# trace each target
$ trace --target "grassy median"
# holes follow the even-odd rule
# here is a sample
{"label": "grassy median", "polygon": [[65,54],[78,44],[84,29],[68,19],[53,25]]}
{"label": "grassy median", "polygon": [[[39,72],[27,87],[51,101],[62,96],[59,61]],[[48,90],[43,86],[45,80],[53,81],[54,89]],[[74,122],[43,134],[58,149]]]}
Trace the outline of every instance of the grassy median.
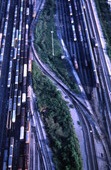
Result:
{"label": "grassy median", "polygon": [[45,125],[48,136],[49,136],[50,142],[54,157],[54,161],[56,169],[57,170],[81,170],[82,168],[81,158],[79,149],[79,145],[78,140],[75,134],[69,110],[67,106],[67,104],[62,98],[61,94],[52,83],[40,70],[34,62],[33,64],[33,82],[34,90],[37,96],[37,104]]}
{"label": "grassy median", "polygon": [[[36,50],[40,57],[43,62],[49,65],[49,66],[64,83],[70,88],[74,91],[77,92],[79,91],[77,85],[75,84],[75,80],[70,66],[66,58],[62,59],[61,58],[61,57],[63,54],[62,48],[61,47],[60,42],[57,35],[55,23],[54,17],[55,11],[55,7],[54,0],[46,0],[45,6],[39,18],[35,31],[35,42],[34,42]],[[54,43],[54,57],[52,54],[52,36],[51,32],[53,29]]]}
{"label": "grassy median", "polygon": [[111,12],[110,7],[107,2],[107,0],[95,0],[96,5],[98,14],[101,24],[102,28],[107,44],[107,51],[110,58],[111,58]]}

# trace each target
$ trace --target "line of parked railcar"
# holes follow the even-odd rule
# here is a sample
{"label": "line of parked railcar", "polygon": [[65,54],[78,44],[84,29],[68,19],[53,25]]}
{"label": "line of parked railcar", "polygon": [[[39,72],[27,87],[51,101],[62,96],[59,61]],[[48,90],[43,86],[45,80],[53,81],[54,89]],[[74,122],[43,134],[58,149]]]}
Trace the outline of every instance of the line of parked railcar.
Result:
{"label": "line of parked railcar", "polygon": [[[30,116],[28,111],[28,114],[26,108],[27,96],[27,79],[28,69],[30,67],[31,70],[31,65],[28,67],[28,48],[29,48],[28,44],[29,26],[27,21],[30,10],[29,12],[28,0],[27,1],[21,0],[20,6],[16,5],[15,8],[14,19],[13,28],[12,39],[10,55],[9,68],[8,78],[7,83],[7,87],[9,90],[9,98],[7,116],[6,128],[7,130],[7,136],[6,141],[9,140],[8,144],[5,148],[4,152],[3,165],[3,170],[8,169],[12,169],[13,167],[14,144],[14,136],[16,132],[19,129],[19,136],[20,148],[22,147],[23,151],[20,151],[18,165],[17,164],[17,169],[23,169],[28,170],[29,168],[29,160],[30,148],[29,150],[30,142]],[[20,128],[19,126],[17,130],[15,125],[18,120],[20,120]],[[12,138],[13,140],[13,145],[12,142]],[[18,20],[19,17],[19,22]]]}
{"label": "line of parked railcar", "polygon": [[[99,81],[96,68],[96,64],[92,57],[91,58],[91,54],[89,54],[90,56],[91,66],[90,66],[92,70],[93,74],[93,78],[94,84],[97,88],[99,85]],[[74,15],[73,17],[73,11],[71,5],[71,0],[68,0],[70,15],[70,19],[72,27],[73,33],[74,36],[75,34],[74,19],[73,20]],[[79,38],[80,41],[83,42],[83,36],[82,29],[80,23],[78,23]],[[98,47],[98,45],[96,41],[96,39],[91,37],[91,46],[92,48],[97,47]],[[78,16],[78,12],[77,14],[78,9],[77,7],[77,3],[78,2],[74,1],[74,7],[76,15],[77,18]],[[78,69],[78,66],[77,59],[74,58],[74,65],[75,69]],[[85,66],[88,66],[87,61],[87,59],[84,59],[85,63]],[[90,48],[88,48],[92,50],[91,51],[93,50]],[[79,17],[78,20],[79,22]]]}
{"label": "line of parked railcar", "polygon": [[[27,113],[25,107],[21,108],[23,109],[23,111],[21,115],[21,133],[20,140],[25,142],[21,142],[21,148],[22,148],[20,152],[18,164],[18,169],[20,170],[24,169],[27,170],[29,169],[30,155],[30,114],[28,111]],[[26,116],[26,120],[25,118]],[[25,125],[25,129],[24,127]]]}
{"label": "line of parked railcar", "polygon": [[73,16],[74,18],[73,13],[72,7],[70,1],[69,3],[69,8],[70,16],[70,20],[72,28],[73,35],[74,41],[77,41],[77,38],[75,28],[74,20]]}
{"label": "line of parked railcar", "polygon": [[9,137],[11,138],[7,137],[6,139],[4,152],[3,163],[3,168],[1,169],[6,170],[7,169],[11,170],[12,168],[13,153],[14,151],[14,137]]}
{"label": "line of parked railcar", "polygon": [[11,169],[12,169],[12,163],[13,159],[14,145],[14,137],[11,137],[10,140],[9,152],[8,157],[8,168]]}
{"label": "line of parked railcar", "polygon": [[7,165],[8,157],[9,143],[9,138],[7,137],[5,141],[4,155],[3,158],[3,165],[2,169],[5,170],[7,169]]}
{"label": "line of parked railcar", "polygon": [[16,51],[17,51],[14,47],[14,42],[16,34],[16,30],[17,18],[17,5],[15,9],[14,20],[14,24],[13,28],[12,37],[11,49],[10,56],[9,67],[8,78],[7,87],[10,88],[11,83],[12,71],[12,67],[13,59],[17,58],[16,57]]}
{"label": "line of parked railcar", "polygon": [[30,161],[29,158],[30,160],[30,155],[29,157],[30,153],[30,114],[31,113],[27,112],[26,126],[25,133],[25,146],[24,150],[25,160],[25,169],[28,169]]}
{"label": "line of parked railcar", "polygon": [[8,0],[7,5],[6,12],[5,21],[4,18],[2,20],[4,24],[3,31],[3,33],[1,35],[1,44],[0,57],[0,72],[1,72],[3,60],[5,48],[6,38],[7,31],[8,25],[9,14],[10,6],[10,0]]}
{"label": "line of parked railcar", "polygon": [[96,58],[95,60],[96,56],[94,51],[95,50],[93,49],[98,47],[98,45],[97,41],[95,37],[92,37],[91,33],[90,35],[90,28],[87,24],[87,20],[88,21],[86,16],[85,13],[86,10],[82,10],[85,9],[84,6],[85,5],[81,3],[80,6],[81,6],[82,14],[81,12],[82,16],[82,17],[85,29],[88,31],[86,31],[87,47],[87,52],[89,53],[86,57],[85,55],[86,59],[83,59],[87,61],[86,63],[85,61],[85,66],[89,66],[88,61],[88,59],[91,63],[90,65],[90,69],[92,72],[92,81],[93,79],[92,84],[94,86],[99,87],[99,80],[97,71],[96,66]]}
{"label": "line of parked railcar", "polygon": [[[76,32],[75,27],[74,19],[72,7],[70,1],[68,0],[69,8],[70,16],[70,20],[73,34],[73,39],[75,43],[77,40]],[[73,55],[73,63],[76,70],[78,69],[78,64],[77,59],[75,55]]]}

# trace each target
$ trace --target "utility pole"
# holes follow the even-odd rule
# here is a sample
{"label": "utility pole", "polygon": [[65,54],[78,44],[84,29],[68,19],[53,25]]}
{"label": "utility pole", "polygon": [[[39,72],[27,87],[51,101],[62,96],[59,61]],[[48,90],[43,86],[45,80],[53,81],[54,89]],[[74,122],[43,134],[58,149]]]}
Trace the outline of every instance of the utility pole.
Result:
{"label": "utility pole", "polygon": [[51,33],[52,41],[52,54],[54,57],[54,40],[53,35],[54,31],[52,29]]}

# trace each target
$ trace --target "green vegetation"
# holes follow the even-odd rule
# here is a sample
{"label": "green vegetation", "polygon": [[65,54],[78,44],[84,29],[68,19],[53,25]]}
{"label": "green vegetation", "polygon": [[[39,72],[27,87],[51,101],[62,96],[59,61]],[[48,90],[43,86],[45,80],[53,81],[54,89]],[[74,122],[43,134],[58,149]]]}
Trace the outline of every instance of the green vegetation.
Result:
{"label": "green vegetation", "polygon": [[[46,2],[44,8],[39,17],[35,31],[35,42],[34,42],[36,50],[40,57],[42,61],[43,62],[49,65],[50,67],[63,82],[69,87],[76,92],[78,92],[78,89],[76,84],[75,83],[74,77],[72,73],[71,68],[66,58],[62,59],[61,58],[62,54],[63,56],[63,52],[60,45],[60,41],[58,40],[55,23],[54,19],[55,5],[55,1],[53,0],[46,0]],[[52,54],[52,37],[51,32],[53,29],[54,43],[54,57]]]}
{"label": "green vegetation", "polygon": [[71,117],[70,118],[70,113],[65,101],[62,98],[61,94],[52,83],[39,69],[36,65],[37,64],[33,63],[33,84],[35,92],[37,96],[38,102],[37,100],[38,107],[44,122],[48,136],[49,136],[51,147],[53,151],[54,159],[55,166],[57,170],[81,170],[82,168],[81,158],[79,150],[79,145],[74,130]]}
{"label": "green vegetation", "polygon": [[[36,65],[37,64],[33,63],[33,84],[35,92],[37,96],[37,104],[46,128],[48,136],[49,136],[51,148],[52,148],[54,157],[53,157],[55,165],[57,170],[81,170],[82,168],[81,158],[80,154],[78,141],[75,134],[69,110],[67,106],[67,104],[62,98],[61,94],[52,83],[39,69]],[[54,0],[46,0],[46,2],[43,11],[42,11],[38,21],[37,24],[35,31],[35,40],[34,44],[38,54],[42,62],[43,62],[50,66],[50,67],[63,82],[73,90],[77,92],[78,92],[78,89],[75,83],[74,77],[72,73],[71,68],[66,58],[62,59],[60,58],[63,54],[57,35],[56,28],[54,24],[55,4]],[[52,37],[51,32],[53,29],[54,43],[54,57],[52,54]],[[72,105],[69,107],[73,107]]]}
{"label": "green vegetation", "polygon": [[107,42],[107,46],[108,54],[110,57],[111,59],[111,47],[110,49],[111,45],[111,14],[110,7],[107,2],[107,0],[95,0],[95,1],[97,8],[98,13],[101,23],[104,34]]}

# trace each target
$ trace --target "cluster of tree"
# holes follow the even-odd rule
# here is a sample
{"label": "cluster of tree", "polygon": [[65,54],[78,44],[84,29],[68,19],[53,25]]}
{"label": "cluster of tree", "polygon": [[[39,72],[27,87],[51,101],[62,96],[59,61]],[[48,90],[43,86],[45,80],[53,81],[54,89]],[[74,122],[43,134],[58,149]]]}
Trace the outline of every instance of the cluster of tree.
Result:
{"label": "cluster of tree", "polygon": [[[72,90],[76,92],[80,92],[79,91],[75,82],[75,81],[71,66],[66,58],[62,59],[61,58],[62,54],[63,56],[63,52],[61,48],[60,42],[58,38],[56,28],[54,19],[55,5],[53,0],[46,0],[46,2],[44,8],[39,17],[35,31],[35,47],[42,61],[43,62],[47,63],[50,67],[65,84]],[[54,57],[52,54],[52,41],[51,32],[53,29],[54,43]]]}
{"label": "cluster of tree", "polygon": [[109,56],[111,57],[111,47],[110,49],[111,45],[111,9],[109,3],[108,5],[108,0],[95,0],[97,8],[98,13],[101,23],[105,37],[107,41],[107,45],[108,51]]}
{"label": "cluster of tree", "polygon": [[48,136],[50,140],[50,144],[53,152],[55,166],[57,170],[81,170],[82,168],[81,155],[80,157],[79,145],[78,140],[75,134],[73,125],[69,110],[67,106],[67,104],[62,98],[61,94],[52,83],[39,69],[36,65],[37,64],[33,63],[33,84],[35,92],[37,96],[37,102],[38,108],[41,114],[41,116],[44,122]]}

